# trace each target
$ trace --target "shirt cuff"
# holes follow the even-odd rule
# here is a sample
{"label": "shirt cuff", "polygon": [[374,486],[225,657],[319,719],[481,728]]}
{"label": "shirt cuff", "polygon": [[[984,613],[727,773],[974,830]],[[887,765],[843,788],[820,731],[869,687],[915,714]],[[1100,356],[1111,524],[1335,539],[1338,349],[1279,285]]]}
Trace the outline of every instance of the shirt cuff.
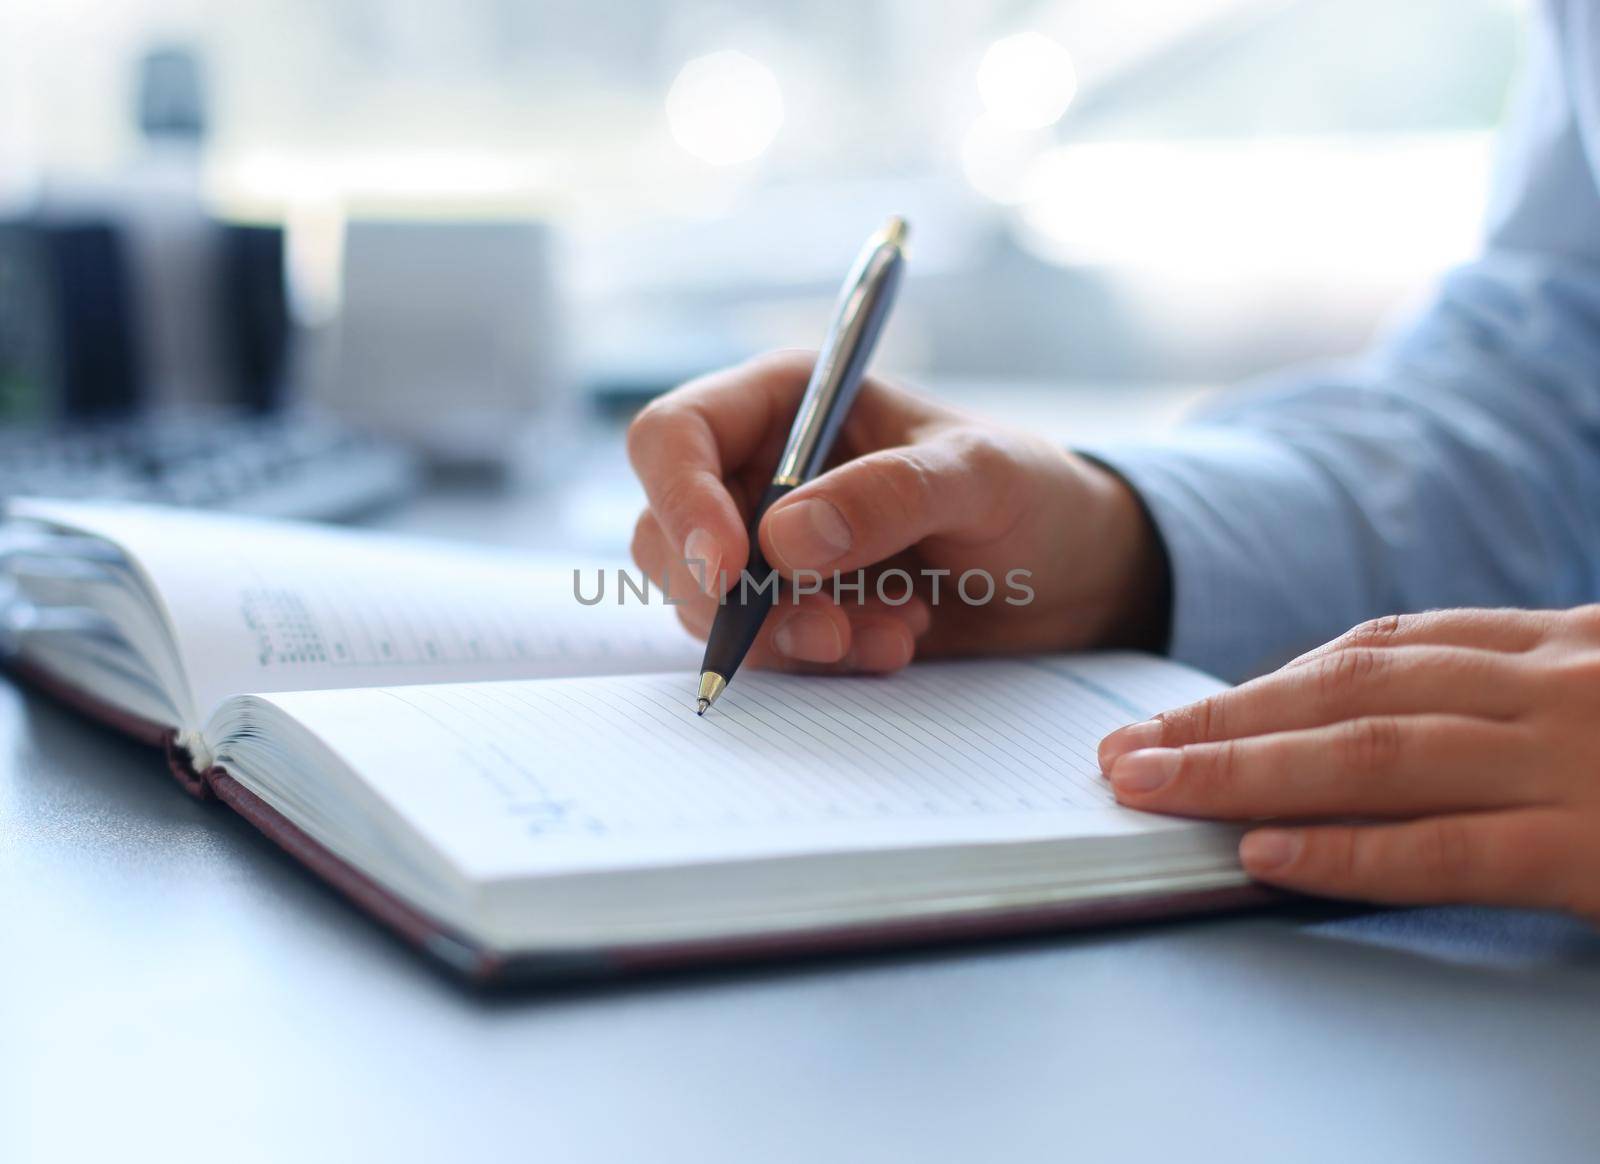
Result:
{"label": "shirt cuff", "polygon": [[1361,621],[1360,553],[1350,518],[1348,498],[1314,461],[1285,442],[1251,430],[1196,424],[1155,440],[1084,447],[1081,451],[1122,476],[1139,495],[1164,542],[1172,572],[1173,601],[1169,655],[1235,683],[1270,670]]}

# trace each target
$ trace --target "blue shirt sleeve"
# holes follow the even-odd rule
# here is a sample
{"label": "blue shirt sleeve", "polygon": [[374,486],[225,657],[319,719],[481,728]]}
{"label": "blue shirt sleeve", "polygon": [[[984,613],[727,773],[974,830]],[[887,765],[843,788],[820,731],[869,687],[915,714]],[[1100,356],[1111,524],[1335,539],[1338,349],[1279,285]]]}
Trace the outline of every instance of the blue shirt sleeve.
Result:
{"label": "blue shirt sleeve", "polygon": [[1392,612],[1465,605],[1568,606],[1600,598],[1600,193],[1582,133],[1585,117],[1600,127],[1600,20],[1584,0],[1550,0],[1536,32],[1530,80],[1503,146],[1483,257],[1447,276],[1429,307],[1368,361],[1347,371],[1265,384],[1226,396],[1164,441],[1088,449],[1137,488],[1164,538],[1173,568],[1172,656],[1236,681],[1265,671],[1369,617]]}

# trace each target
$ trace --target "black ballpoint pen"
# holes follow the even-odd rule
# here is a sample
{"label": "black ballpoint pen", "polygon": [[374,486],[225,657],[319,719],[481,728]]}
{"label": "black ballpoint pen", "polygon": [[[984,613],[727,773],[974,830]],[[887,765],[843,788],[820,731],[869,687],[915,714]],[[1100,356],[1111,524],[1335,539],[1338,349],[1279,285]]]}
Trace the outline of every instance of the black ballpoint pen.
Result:
{"label": "black ballpoint pen", "polygon": [[756,536],[762,517],[774,503],[821,471],[859,388],[870,355],[890,310],[903,268],[907,223],[895,216],[867,244],[845,282],[832,325],[822,346],[775,473],[749,524],[749,560],[739,581],[728,590],[714,618],[701,668],[697,696],[697,714],[703,716],[725,689],[757,636],[778,592]]}

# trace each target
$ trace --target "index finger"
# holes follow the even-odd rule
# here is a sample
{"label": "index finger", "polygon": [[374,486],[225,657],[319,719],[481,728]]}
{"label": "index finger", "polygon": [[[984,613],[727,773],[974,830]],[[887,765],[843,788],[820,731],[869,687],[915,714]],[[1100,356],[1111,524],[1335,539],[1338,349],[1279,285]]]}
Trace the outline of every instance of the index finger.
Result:
{"label": "index finger", "polygon": [[1333,653],[1296,667],[1286,668],[1109,734],[1100,744],[1101,763],[1108,766],[1128,751],[1153,747],[1169,748],[1319,727],[1376,714],[1405,715],[1434,712],[1493,719],[1513,719],[1533,706],[1539,696],[1528,676],[1509,655],[1454,647],[1405,646],[1390,650],[1354,649]]}
{"label": "index finger", "polygon": [[1455,646],[1517,654],[1534,648],[1552,631],[1556,612],[1507,608],[1454,608],[1378,617],[1359,624],[1338,637],[1303,654],[1285,664],[1285,668],[1303,665],[1339,651],[1355,649],[1383,649],[1416,645]]}
{"label": "index finger", "polygon": [[799,352],[767,356],[702,377],[655,400],[635,418],[627,434],[627,452],[653,512],[670,542],[687,558],[704,561],[704,578],[715,579],[722,570],[735,571],[745,565],[749,540],[740,512],[723,480],[761,450],[771,432],[791,417],[811,371],[812,358]]}

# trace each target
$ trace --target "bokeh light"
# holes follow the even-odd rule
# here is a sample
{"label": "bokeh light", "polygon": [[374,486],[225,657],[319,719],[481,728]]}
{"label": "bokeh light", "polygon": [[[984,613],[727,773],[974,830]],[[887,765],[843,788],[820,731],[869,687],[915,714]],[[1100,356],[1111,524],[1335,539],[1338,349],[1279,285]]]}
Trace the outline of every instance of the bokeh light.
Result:
{"label": "bokeh light", "polygon": [[977,69],[977,88],[986,111],[999,125],[1016,130],[1041,129],[1058,121],[1069,106],[1077,90],[1077,77],[1070,54],[1062,44],[1041,32],[1034,30],[1003,37],[988,47]]}
{"label": "bokeh light", "polygon": [[961,142],[961,165],[964,176],[972,187],[987,198],[1002,204],[1015,204],[1023,199],[1028,181],[1046,144],[1040,130],[1020,130],[1000,123],[992,114],[983,113],[974,120]]}
{"label": "bokeh light", "polygon": [[687,153],[709,164],[719,166],[735,165],[753,160],[769,148],[782,126],[784,114],[782,95],[777,78],[767,66],[747,54],[736,50],[723,50],[688,60],[672,83],[666,99],[666,116],[672,137]]}

